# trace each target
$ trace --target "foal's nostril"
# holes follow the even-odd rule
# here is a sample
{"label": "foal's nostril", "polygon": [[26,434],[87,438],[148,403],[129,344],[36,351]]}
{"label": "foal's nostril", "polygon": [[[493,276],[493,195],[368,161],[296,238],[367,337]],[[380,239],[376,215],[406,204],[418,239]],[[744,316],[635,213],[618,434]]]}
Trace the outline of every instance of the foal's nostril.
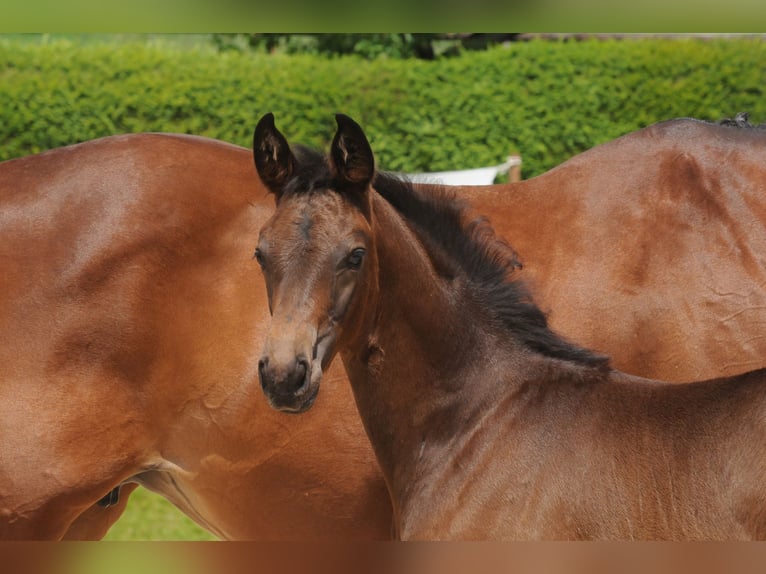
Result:
{"label": "foal's nostril", "polygon": [[307,383],[306,377],[309,367],[308,361],[304,358],[297,358],[295,366],[288,378],[288,391],[295,394],[300,394],[304,389]]}
{"label": "foal's nostril", "polygon": [[265,372],[268,365],[268,358],[261,358],[258,363],[258,369],[259,377],[262,388],[266,389],[265,388],[266,373]]}

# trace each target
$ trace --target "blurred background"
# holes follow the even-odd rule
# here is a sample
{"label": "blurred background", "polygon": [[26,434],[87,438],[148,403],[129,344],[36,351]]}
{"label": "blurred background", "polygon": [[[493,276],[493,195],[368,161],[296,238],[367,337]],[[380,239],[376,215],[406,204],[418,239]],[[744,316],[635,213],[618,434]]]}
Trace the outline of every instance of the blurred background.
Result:
{"label": "blurred background", "polygon": [[250,147],[254,123],[266,112],[275,112],[277,125],[290,140],[325,150],[335,130],[334,113],[341,112],[353,117],[366,130],[381,168],[394,171],[425,172],[467,169],[500,164],[512,153],[522,156],[522,178],[534,177],[589,148],[655,122],[686,115],[713,122],[746,111],[754,123],[766,121],[766,42],[761,34],[543,34],[459,33],[293,34],[0,34],[0,161],[111,134],[146,131],[192,133]]}
{"label": "blurred background", "polygon": [[321,3],[308,0],[283,0],[279,2],[256,0],[165,0],[161,2],[138,0],[129,3],[98,0],[4,0],[1,28],[6,31],[66,30],[71,31],[167,31],[171,32],[260,30],[306,32],[352,30],[358,32],[377,32],[383,30],[492,30],[503,29],[545,31],[552,30],[646,32],[712,31],[753,32],[763,31],[766,6],[760,0],[650,0],[632,1],[610,0],[472,0],[468,3],[457,0],[389,0],[385,2],[356,2],[349,0],[327,0]]}

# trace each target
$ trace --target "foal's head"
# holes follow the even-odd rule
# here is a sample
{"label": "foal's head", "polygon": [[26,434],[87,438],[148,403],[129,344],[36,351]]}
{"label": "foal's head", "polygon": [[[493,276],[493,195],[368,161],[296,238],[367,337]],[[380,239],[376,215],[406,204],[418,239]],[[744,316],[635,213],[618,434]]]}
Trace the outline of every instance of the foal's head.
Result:
{"label": "foal's head", "polygon": [[259,176],[276,198],[277,210],[261,230],[255,256],[263,270],[272,318],[271,328],[259,364],[259,380],[272,407],[289,412],[302,412],[311,406],[318,392],[321,375],[345,338],[353,337],[365,313],[360,312],[375,284],[376,263],[370,220],[371,213],[369,188],[374,174],[373,154],[361,128],[351,119],[342,115],[336,115],[338,127],[328,158],[302,148],[291,150],[285,138],[275,127],[273,115],[269,113],[259,121],[254,134],[254,159]]}

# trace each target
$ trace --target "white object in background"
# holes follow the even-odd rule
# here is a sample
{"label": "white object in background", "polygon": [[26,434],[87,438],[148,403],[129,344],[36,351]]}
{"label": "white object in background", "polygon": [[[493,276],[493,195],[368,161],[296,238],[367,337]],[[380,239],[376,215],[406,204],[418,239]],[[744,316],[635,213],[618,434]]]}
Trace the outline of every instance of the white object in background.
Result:
{"label": "white object in background", "polygon": [[464,170],[414,173],[405,174],[408,179],[414,183],[435,183],[447,185],[486,185],[493,184],[497,176],[508,173],[512,168],[521,166],[521,157],[516,155],[508,156],[507,162],[494,166]]}

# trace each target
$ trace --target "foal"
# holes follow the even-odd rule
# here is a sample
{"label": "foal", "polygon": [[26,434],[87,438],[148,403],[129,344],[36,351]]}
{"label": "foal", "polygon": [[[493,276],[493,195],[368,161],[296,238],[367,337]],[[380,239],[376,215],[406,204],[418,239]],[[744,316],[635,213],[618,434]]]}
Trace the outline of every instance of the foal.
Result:
{"label": "foal", "polygon": [[255,127],[254,156],[260,178],[276,196],[277,210],[261,231],[256,256],[264,272],[272,318],[258,372],[270,405],[283,411],[303,412],[314,403],[323,373],[337,351],[342,357],[365,428],[370,438],[393,501],[397,534],[402,539],[751,539],[766,538],[766,504],[761,483],[766,472],[766,372],[759,372],[679,386],[633,377],[611,369],[607,358],[573,345],[553,333],[523,285],[514,276],[516,257],[483,220],[467,221],[466,211],[445,193],[421,195],[407,183],[379,174],[375,180],[373,153],[359,125],[341,114],[328,161],[300,148],[294,154],[268,114]]}

